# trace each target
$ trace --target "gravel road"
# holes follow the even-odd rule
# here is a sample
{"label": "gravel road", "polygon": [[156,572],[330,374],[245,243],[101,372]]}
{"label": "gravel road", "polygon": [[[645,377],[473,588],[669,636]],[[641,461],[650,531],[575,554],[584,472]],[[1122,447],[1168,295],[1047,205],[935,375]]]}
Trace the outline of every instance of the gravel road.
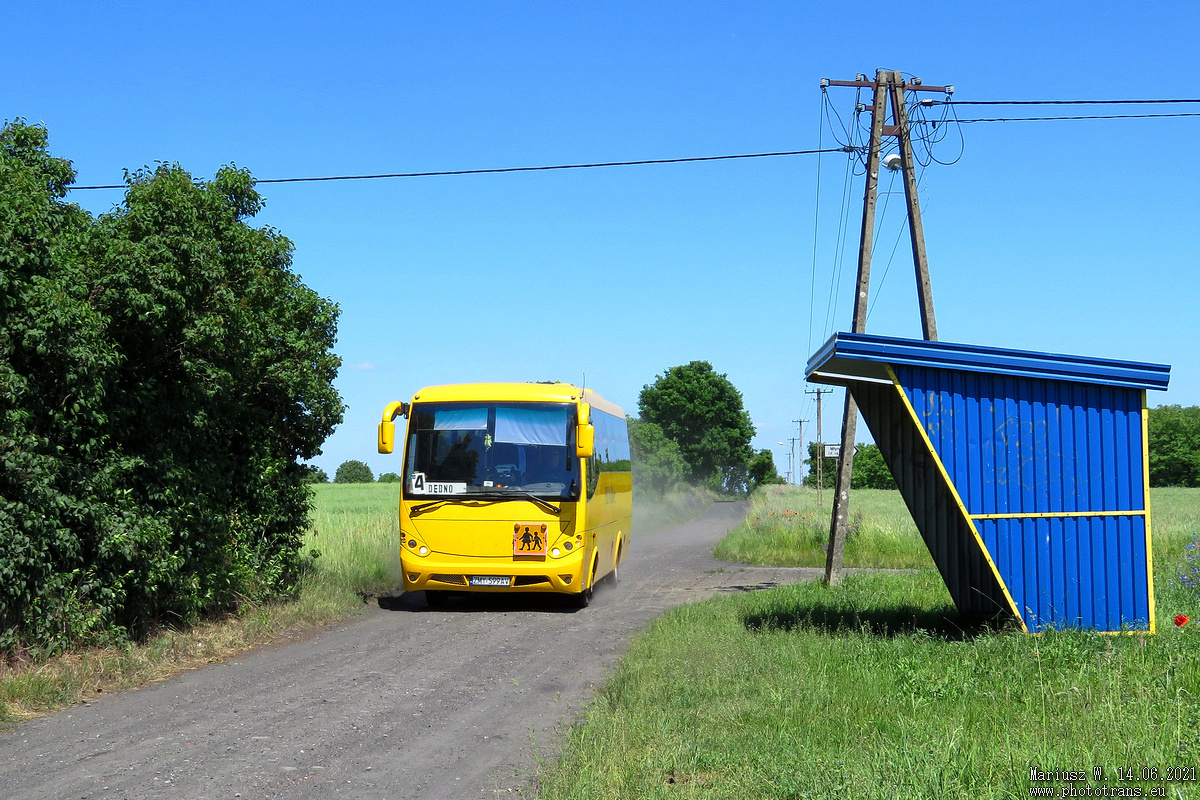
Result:
{"label": "gravel road", "polygon": [[533,796],[537,758],[553,758],[564,731],[606,678],[636,632],[667,608],[717,593],[747,591],[816,577],[818,570],[747,567],[712,560],[711,547],[745,515],[744,504],[721,503],[695,522],[635,540],[617,586],[599,586],[592,606],[581,610],[547,597],[455,598],[443,610],[429,610],[421,592],[382,601],[379,607],[300,642],[257,650],[236,659],[135,691],[118,693],[24,724],[0,736],[0,799],[136,798],[369,798],[391,800]]}

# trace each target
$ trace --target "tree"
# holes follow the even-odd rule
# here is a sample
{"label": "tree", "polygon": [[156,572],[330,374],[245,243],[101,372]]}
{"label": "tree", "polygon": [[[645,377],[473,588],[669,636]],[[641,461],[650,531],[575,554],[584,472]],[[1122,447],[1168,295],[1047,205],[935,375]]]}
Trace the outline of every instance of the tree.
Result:
{"label": "tree", "polygon": [[808,468],[808,473],[802,481],[802,485],[816,487],[818,478],[818,458],[821,457],[820,474],[822,488],[832,488],[835,481],[837,465],[837,458],[826,458],[821,455],[823,444],[811,441],[808,445],[808,458],[804,459],[804,463]]}
{"label": "tree", "polygon": [[326,472],[322,469],[313,465],[306,465],[307,473],[305,479],[307,483],[329,483],[329,478]]}
{"label": "tree", "polygon": [[896,489],[897,485],[890,471],[877,444],[859,444],[852,464],[851,481],[851,489]]}
{"label": "tree", "polygon": [[[300,460],[313,458],[341,418],[343,406],[332,384],[341,360],[331,351],[336,337],[337,307],[307,288],[291,270],[292,243],[273,229],[254,229],[245,222],[264,205],[248,172],[225,167],[209,182],[197,181],[177,164],[160,164],[156,169],[132,172],[123,207],[96,220],[84,248],[94,271],[93,305],[108,319],[107,334],[122,355],[121,368],[105,399],[108,423],[126,453],[142,462],[133,488],[141,503],[171,527],[171,537],[160,544],[182,564],[179,580],[197,584],[202,607],[231,600],[230,590],[255,596],[292,591],[299,574],[298,552],[312,498]],[[158,597],[152,584],[144,589],[143,604],[154,609]],[[196,613],[166,606],[154,613]],[[183,508],[173,498],[189,498]]]}
{"label": "tree", "polygon": [[677,444],[665,436],[660,425],[638,419],[628,418],[628,425],[631,448],[633,453],[633,469],[635,484],[639,489],[657,494],[662,494],[685,480],[688,474],[688,468]]}
{"label": "tree", "polygon": [[397,483],[401,482],[401,477],[397,473],[391,472],[381,474],[376,481],[382,483]]}
{"label": "tree", "polygon": [[337,484],[358,483],[369,483],[375,480],[372,472],[368,465],[361,461],[355,460],[349,460],[344,462],[337,468],[333,482]]}
{"label": "tree", "polygon": [[238,597],[263,597],[290,592],[299,578],[299,546],[310,506],[309,471],[300,461],[314,457],[343,412],[332,385],[340,361],[332,352],[338,308],[309,290],[290,269],[292,244],[278,232],[246,223],[263,205],[248,172],[224,167],[211,182],[199,181],[173,163],[128,174],[124,203],[99,219],[62,200],[74,177],[69,162],[48,156],[46,129],[17,121],[0,130],[0,462],[0,649],[30,648],[40,652],[143,632],[155,621],[195,619],[199,614],[231,607]]}
{"label": "tree", "polygon": [[1158,406],[1150,410],[1148,420],[1148,433],[1150,480],[1151,486],[1172,486],[1193,487],[1200,486],[1200,407]]}
{"label": "tree", "polygon": [[657,377],[654,383],[643,387],[639,400],[640,417],[644,420],[659,425],[666,437],[677,443],[694,482],[722,489],[737,491],[745,489],[746,471],[753,454],[750,442],[755,429],[744,407],[741,394],[723,374],[717,374],[707,361],[693,361],[688,364],[671,368]]}
{"label": "tree", "polygon": [[[877,445],[858,443],[852,466],[851,477],[851,489],[897,489],[896,484]],[[808,448],[809,456],[804,462],[808,467],[808,472],[803,481],[803,485],[817,487],[817,469],[818,443],[810,442]],[[835,482],[838,458],[824,458],[821,467],[823,488],[832,488]]]}
{"label": "tree", "polygon": [[779,474],[774,463],[773,454],[769,449],[763,449],[758,451],[749,464],[748,471],[751,488],[756,488],[761,485],[770,484],[782,484],[786,482]]}

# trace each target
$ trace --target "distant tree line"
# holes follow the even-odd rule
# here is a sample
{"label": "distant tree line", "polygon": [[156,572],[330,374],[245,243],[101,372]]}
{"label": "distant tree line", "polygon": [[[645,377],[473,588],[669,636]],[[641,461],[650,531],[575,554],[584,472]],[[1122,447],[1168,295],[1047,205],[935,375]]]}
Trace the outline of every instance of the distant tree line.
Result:
{"label": "distant tree line", "polygon": [[1151,486],[1200,487],[1200,406],[1183,407],[1179,405],[1168,405],[1151,409],[1148,418],[1149,468]]}
{"label": "distant tree line", "polygon": [[[348,460],[339,465],[332,482],[337,484],[378,482],[379,483],[399,483],[402,479],[397,473],[391,472],[383,473],[376,479],[371,469],[366,463],[359,460]],[[309,483],[329,483],[330,479],[327,473],[322,469],[312,465],[307,465],[307,479]]]}
{"label": "distant tree line", "polygon": [[744,493],[763,483],[781,483],[770,449],[756,451],[750,446],[755,429],[743,405],[742,395],[724,374],[717,373],[708,361],[693,361],[687,364],[670,368],[643,389],[639,397],[639,418],[629,420],[631,445],[634,452],[635,483],[641,489],[660,494],[685,483],[724,493]]}
{"label": "distant tree line", "polygon": [[75,176],[70,161],[50,156],[46,128],[17,121],[0,128],[0,657],[23,652],[38,654],[141,635],[156,624],[184,622],[231,607],[239,600],[291,593],[300,575],[299,547],[309,511],[311,471],[300,462],[314,457],[343,414],[343,405],[332,385],[340,362],[333,352],[338,308],[306,287],[291,269],[292,242],[276,231],[247,224],[264,204],[248,171],[226,167],[210,181],[197,180],[175,163],[127,173],[124,200],[110,212],[96,217],[65,199]]}

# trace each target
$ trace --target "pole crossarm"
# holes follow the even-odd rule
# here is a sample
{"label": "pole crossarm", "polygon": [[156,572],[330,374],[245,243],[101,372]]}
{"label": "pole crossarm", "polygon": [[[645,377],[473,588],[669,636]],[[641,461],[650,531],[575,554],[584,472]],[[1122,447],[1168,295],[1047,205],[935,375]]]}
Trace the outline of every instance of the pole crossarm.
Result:
{"label": "pole crossarm", "polygon": [[[901,81],[900,85],[907,91],[927,92],[938,92],[952,95],[954,91],[954,85],[936,86],[928,86],[921,84],[919,79],[914,77],[913,81]],[[821,87],[843,87],[874,88],[878,82],[872,80],[865,80],[843,81],[827,79],[821,79]]]}

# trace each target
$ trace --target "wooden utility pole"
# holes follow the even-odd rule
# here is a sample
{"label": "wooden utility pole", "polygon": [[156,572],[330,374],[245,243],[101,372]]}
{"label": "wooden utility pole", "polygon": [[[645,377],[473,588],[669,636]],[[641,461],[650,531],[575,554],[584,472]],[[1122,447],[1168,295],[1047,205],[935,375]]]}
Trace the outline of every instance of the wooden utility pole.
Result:
{"label": "wooden utility pole", "polygon": [[798,462],[796,459],[796,446],[799,441],[801,448],[801,453],[803,446],[803,424],[805,420],[798,419],[793,421],[798,427],[797,436],[791,438],[791,461],[794,466],[793,481],[798,485],[802,483],[802,460]]}
{"label": "wooden utility pole", "polygon": [[920,210],[914,158],[904,97],[905,87],[899,72],[894,72],[890,88],[896,132],[898,138],[909,223],[911,245],[915,269],[923,336],[927,341],[937,341],[937,336],[927,258]]}
{"label": "wooden utility pole", "polygon": [[[855,81],[822,80],[822,86],[847,86],[873,89],[871,132],[867,156],[866,178],[857,280],[851,332],[865,333],[879,172],[883,136],[894,136],[898,139],[905,189],[923,333],[925,340],[937,340],[936,327],[915,175],[913,152],[904,99],[905,91],[933,91],[952,94],[952,86],[923,86],[918,78],[906,84],[900,71],[879,70],[873,83],[861,76]],[[855,444],[858,409],[852,393],[847,388],[826,563],[825,582],[835,586],[841,576],[848,519],[849,495]],[[894,125],[885,125],[889,96],[891,100]]]}

